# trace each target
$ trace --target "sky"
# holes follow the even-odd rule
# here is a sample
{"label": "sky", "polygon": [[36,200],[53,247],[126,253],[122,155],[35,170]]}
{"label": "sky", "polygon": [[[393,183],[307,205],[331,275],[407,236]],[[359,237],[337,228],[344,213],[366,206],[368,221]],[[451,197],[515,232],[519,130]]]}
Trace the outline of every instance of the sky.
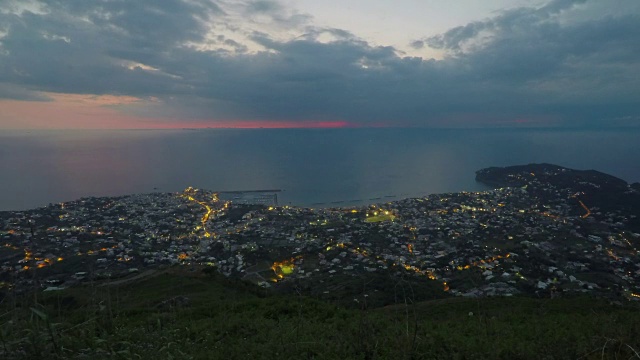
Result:
{"label": "sky", "polygon": [[1,0],[0,5],[0,129],[66,129],[254,127],[410,127],[465,128],[542,127],[579,128],[640,127],[640,0],[321,0]]}

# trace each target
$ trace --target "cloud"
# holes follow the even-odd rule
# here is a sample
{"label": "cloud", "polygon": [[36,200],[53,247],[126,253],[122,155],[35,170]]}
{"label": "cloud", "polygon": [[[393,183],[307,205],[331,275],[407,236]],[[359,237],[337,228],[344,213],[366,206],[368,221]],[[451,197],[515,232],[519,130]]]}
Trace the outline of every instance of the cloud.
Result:
{"label": "cloud", "polygon": [[0,99],[5,99],[27,101],[51,101],[51,98],[41,93],[13,84],[1,83],[0,81]]}
{"label": "cloud", "polygon": [[[502,36],[510,36],[518,33],[522,31],[527,31],[547,21],[565,11],[585,2],[587,0],[554,0],[537,9],[529,8],[518,8],[506,11],[499,15],[493,18],[474,22],[453,28],[442,34],[426,38],[422,40],[417,40],[427,43],[430,47],[438,49],[445,49],[457,54],[474,51],[482,47],[482,43],[489,43],[497,41]],[[464,51],[466,47],[470,51]]]}
{"label": "cloud", "polygon": [[263,0],[256,1],[249,1],[246,7],[246,12],[250,14],[259,13],[279,14],[284,10],[283,6],[279,3],[275,1]]}
{"label": "cloud", "polygon": [[420,49],[424,48],[425,44],[425,41],[421,40],[415,40],[410,43],[410,46],[415,49]]}
{"label": "cloud", "polygon": [[570,126],[599,126],[613,119],[637,119],[640,109],[636,96],[640,91],[640,10],[635,0],[616,0],[617,6],[608,10],[596,1],[555,0],[536,8],[517,8],[431,36],[415,39],[412,48],[433,47],[446,51],[444,60],[405,57],[391,46],[374,46],[344,30],[312,25],[310,15],[298,13],[276,1],[227,1],[183,0],[119,2],[96,0],[51,0],[17,8],[15,1],[0,7],[0,84],[0,98],[31,100],[52,100],[42,92],[116,96],[120,99],[159,99],[144,106],[136,102],[117,104],[119,111],[147,118],[206,119],[213,121],[256,120],[301,121],[345,121],[350,123],[422,126],[491,126],[525,118],[532,124]]}

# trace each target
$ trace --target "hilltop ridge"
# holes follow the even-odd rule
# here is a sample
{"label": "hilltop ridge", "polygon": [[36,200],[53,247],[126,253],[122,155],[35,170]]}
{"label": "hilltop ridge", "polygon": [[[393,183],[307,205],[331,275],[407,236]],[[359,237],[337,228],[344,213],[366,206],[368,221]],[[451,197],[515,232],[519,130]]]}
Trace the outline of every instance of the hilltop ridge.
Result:
{"label": "hilltop ridge", "polygon": [[[542,188],[543,183],[556,189],[564,189],[565,193],[573,192],[572,197],[581,199],[582,201],[607,212],[622,212],[627,214],[628,225],[637,231],[640,226],[640,220],[636,217],[640,212],[640,183],[629,184],[625,181],[611,175],[594,170],[575,170],[552,164],[543,163],[504,167],[491,167],[476,171],[476,181],[492,186],[504,187],[511,186],[517,187],[526,186],[532,186],[530,190],[541,196],[545,196]],[[548,194],[546,196],[554,196],[557,194]]]}
{"label": "hilltop ridge", "polygon": [[532,163],[532,164],[503,167],[490,167],[476,171],[476,180],[489,185],[502,187],[511,186],[523,186],[527,184],[526,180],[519,176],[527,173],[537,175],[540,182],[546,182],[555,186],[570,186],[576,189],[580,189],[582,185],[592,184],[605,191],[625,191],[628,186],[627,182],[611,175],[594,170],[576,170],[552,164],[544,163]]}

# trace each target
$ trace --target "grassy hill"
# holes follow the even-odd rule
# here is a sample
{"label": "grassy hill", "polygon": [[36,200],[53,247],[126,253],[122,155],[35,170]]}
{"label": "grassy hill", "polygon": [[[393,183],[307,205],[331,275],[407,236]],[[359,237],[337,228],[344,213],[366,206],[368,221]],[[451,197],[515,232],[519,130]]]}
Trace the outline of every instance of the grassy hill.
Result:
{"label": "grassy hill", "polygon": [[54,359],[84,358],[161,359],[419,359],[427,358],[480,359],[619,359],[640,358],[640,311],[636,303],[610,304],[606,301],[585,297],[555,299],[507,298],[470,299],[458,298],[439,299],[412,304],[411,296],[403,295],[395,305],[372,308],[363,297],[351,308],[291,292],[287,294],[276,294],[243,282],[185,267],[172,267],[132,281],[111,285],[100,283],[63,290],[18,296],[7,293],[0,304],[0,359],[48,357]]}

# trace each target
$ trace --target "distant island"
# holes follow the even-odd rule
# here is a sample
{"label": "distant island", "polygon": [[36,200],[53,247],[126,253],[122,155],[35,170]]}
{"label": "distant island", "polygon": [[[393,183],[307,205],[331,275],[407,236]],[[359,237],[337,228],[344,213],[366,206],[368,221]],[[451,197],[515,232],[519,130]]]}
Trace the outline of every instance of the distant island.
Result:
{"label": "distant island", "polygon": [[[60,293],[86,288],[116,289],[131,284],[140,284],[181,271],[207,274],[258,289],[256,293],[307,297],[349,308],[377,308],[436,299],[505,297],[564,298],[587,295],[615,303],[640,301],[640,191],[639,186],[594,170],[574,170],[551,164],[531,164],[519,166],[485,168],[476,172],[476,180],[496,188],[490,191],[437,194],[364,206],[317,209],[269,204],[250,204],[221,199],[216,192],[190,188],[178,193],[155,193],[116,197],[86,198],[31,210],[0,212],[0,300]],[[167,304],[175,307],[190,300],[171,298]]]}

